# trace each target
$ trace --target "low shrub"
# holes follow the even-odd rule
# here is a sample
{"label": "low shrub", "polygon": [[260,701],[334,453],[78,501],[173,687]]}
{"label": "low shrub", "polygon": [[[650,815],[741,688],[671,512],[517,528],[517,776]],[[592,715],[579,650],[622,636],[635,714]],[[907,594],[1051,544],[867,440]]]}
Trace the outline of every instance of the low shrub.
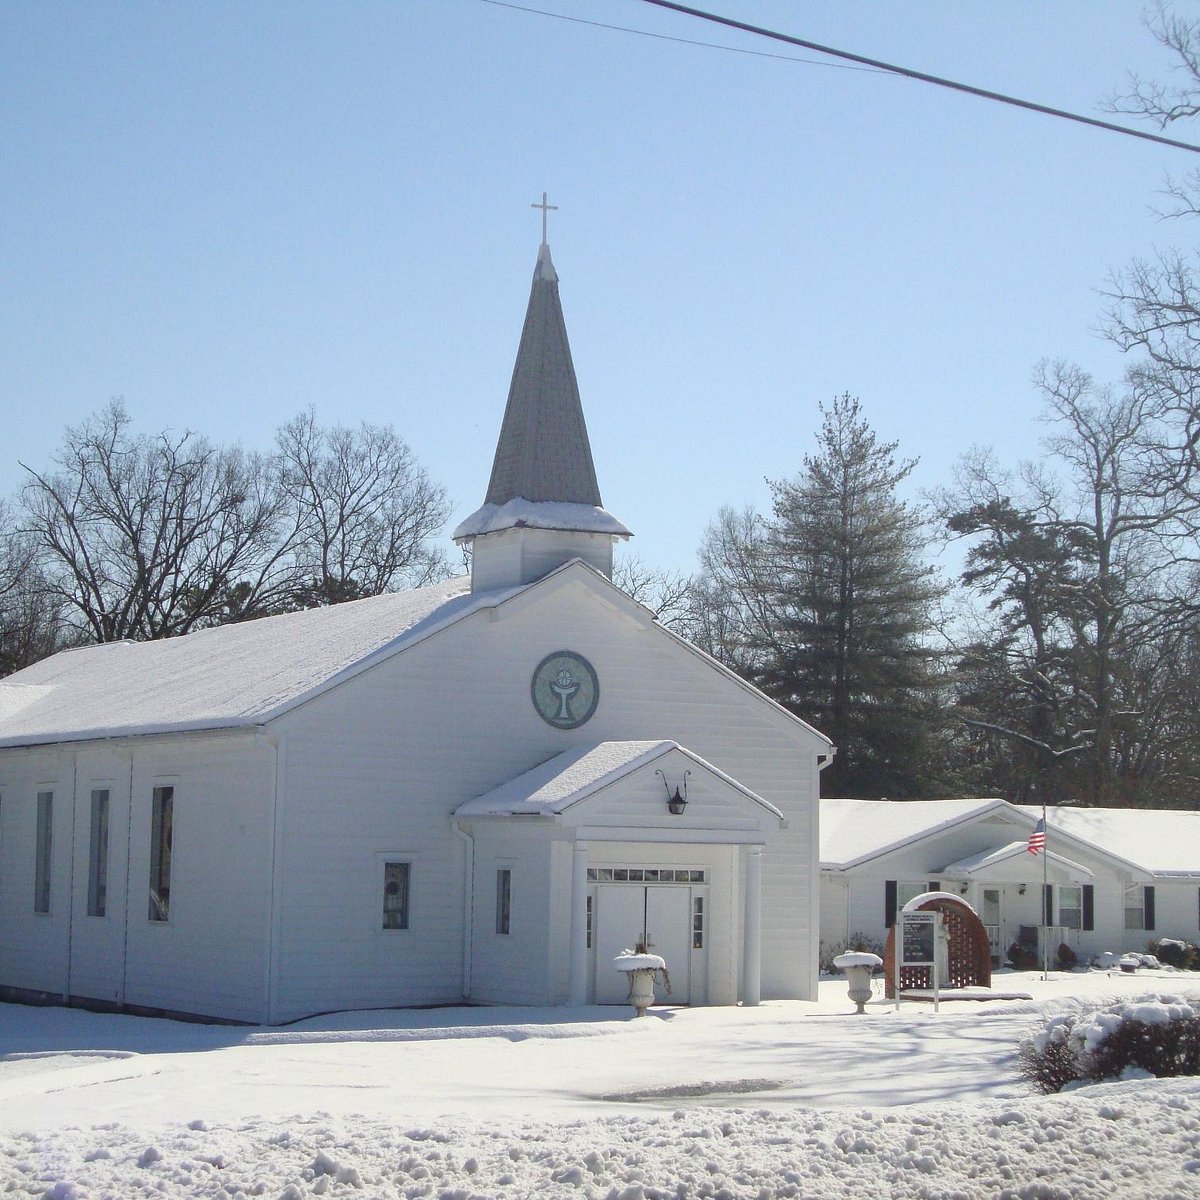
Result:
{"label": "low shrub", "polygon": [[1033,970],[1038,967],[1037,952],[1014,941],[1009,947],[1007,953],[1007,960],[1015,970]]}
{"label": "low shrub", "polygon": [[1064,942],[1059,945],[1056,954],[1056,959],[1057,965],[1060,970],[1071,970],[1076,966],[1077,960],[1077,956],[1075,952],[1069,945]]}
{"label": "low shrub", "polygon": [[1163,1077],[1200,1075],[1200,996],[1144,995],[1132,1000],[1122,1000],[1088,1011],[1052,1017],[1040,1031],[1022,1042],[1019,1057],[1019,1073],[1040,1091],[1049,1095],[1075,1082],[1097,1082],[1127,1077],[1132,1073]]}
{"label": "low shrub", "polygon": [[1150,943],[1149,950],[1161,963],[1181,970],[1200,969],[1200,951],[1196,946],[1178,939],[1164,938]]}
{"label": "low shrub", "polygon": [[846,952],[868,952],[876,954],[882,959],[884,955],[884,945],[878,940],[860,931],[852,933],[844,942],[827,943],[823,939],[819,945],[819,971],[824,974],[839,974],[838,970],[833,964],[833,959]]}

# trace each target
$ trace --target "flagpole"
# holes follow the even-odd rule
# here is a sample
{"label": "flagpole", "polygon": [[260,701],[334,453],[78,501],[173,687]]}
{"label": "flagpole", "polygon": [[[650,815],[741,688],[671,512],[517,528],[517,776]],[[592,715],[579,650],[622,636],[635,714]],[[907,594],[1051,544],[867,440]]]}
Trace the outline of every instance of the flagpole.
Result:
{"label": "flagpole", "polygon": [[1042,820],[1043,832],[1047,837],[1046,843],[1042,846],[1043,882],[1041,899],[1042,921],[1043,933],[1042,937],[1043,947],[1043,981],[1048,981],[1048,938],[1049,920],[1052,914],[1048,913],[1047,890],[1048,843],[1047,810],[1045,799],[1043,799],[1042,812]]}

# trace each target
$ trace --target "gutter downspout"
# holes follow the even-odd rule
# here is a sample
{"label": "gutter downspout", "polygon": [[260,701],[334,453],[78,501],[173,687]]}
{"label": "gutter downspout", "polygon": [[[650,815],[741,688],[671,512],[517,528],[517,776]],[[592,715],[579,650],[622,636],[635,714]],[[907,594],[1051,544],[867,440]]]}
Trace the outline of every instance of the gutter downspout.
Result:
{"label": "gutter downspout", "polygon": [[464,830],[457,819],[452,819],[451,826],[453,832],[465,841],[465,854],[463,888],[463,901],[464,907],[462,931],[463,941],[462,964],[462,991],[464,1003],[470,1000],[472,991],[474,893],[474,859],[475,845],[473,835]]}

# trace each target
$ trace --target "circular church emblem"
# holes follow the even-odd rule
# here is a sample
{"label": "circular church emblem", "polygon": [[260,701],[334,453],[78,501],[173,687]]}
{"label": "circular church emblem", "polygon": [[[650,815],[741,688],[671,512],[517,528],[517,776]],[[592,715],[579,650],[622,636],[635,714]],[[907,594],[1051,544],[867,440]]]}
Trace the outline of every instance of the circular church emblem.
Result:
{"label": "circular church emblem", "polygon": [[585,723],[595,711],[599,697],[599,686],[596,672],[588,661],[574,652],[561,650],[547,655],[537,666],[531,680],[531,695],[535,709],[548,724],[560,729],[572,729]]}

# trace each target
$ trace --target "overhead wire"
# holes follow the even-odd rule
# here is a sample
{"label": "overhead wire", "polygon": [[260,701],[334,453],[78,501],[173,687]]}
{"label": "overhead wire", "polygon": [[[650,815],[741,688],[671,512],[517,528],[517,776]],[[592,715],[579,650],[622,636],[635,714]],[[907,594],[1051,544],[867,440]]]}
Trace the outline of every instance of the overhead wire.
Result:
{"label": "overhead wire", "polygon": [[643,0],[644,3],[738,30],[843,59],[878,70],[1046,115],[1200,154],[1200,146],[1090,117],[966,84],[839,49],[730,18],[669,0]]}
{"label": "overhead wire", "polygon": [[833,63],[680,37],[566,14],[515,3],[510,0],[481,0],[490,5],[593,27],[675,43],[776,60],[830,68],[896,75],[1026,110],[1190,152],[1200,153],[1200,146],[1001,93],[839,49],[669,0],[641,0],[650,5],[847,61]]}
{"label": "overhead wire", "polygon": [[492,6],[551,18],[577,24],[679,44],[719,50],[750,56],[823,67],[833,69],[859,71],[875,74],[885,73],[869,67],[827,62],[820,60],[739,47],[670,35],[571,15],[512,2],[508,0],[481,0]]}

